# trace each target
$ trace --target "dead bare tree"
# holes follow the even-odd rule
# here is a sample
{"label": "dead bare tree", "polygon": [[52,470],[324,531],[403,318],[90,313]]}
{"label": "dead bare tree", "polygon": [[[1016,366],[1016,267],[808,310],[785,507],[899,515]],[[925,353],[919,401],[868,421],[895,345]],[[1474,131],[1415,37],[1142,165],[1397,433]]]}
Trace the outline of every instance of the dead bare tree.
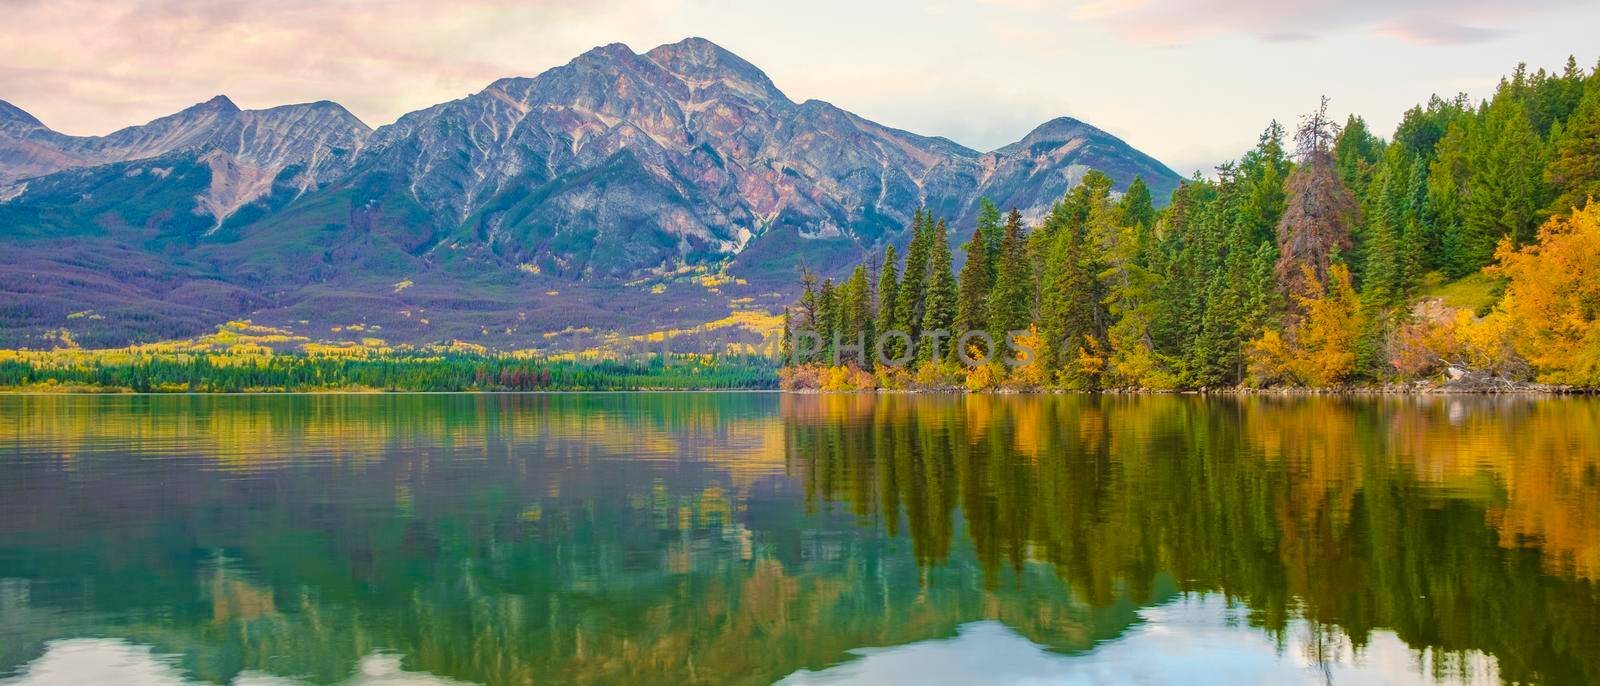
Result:
{"label": "dead bare tree", "polygon": [[1359,221],[1359,207],[1354,197],[1344,185],[1337,171],[1332,151],[1333,142],[1338,136],[1339,126],[1327,116],[1328,98],[1324,96],[1317,110],[1303,119],[1296,133],[1297,166],[1286,182],[1287,206],[1275,230],[1280,256],[1276,266],[1277,278],[1293,309],[1298,309],[1296,296],[1315,297],[1313,282],[1307,279],[1305,267],[1309,266],[1317,284],[1328,284],[1328,268],[1335,253],[1348,252],[1352,247],[1351,230]]}

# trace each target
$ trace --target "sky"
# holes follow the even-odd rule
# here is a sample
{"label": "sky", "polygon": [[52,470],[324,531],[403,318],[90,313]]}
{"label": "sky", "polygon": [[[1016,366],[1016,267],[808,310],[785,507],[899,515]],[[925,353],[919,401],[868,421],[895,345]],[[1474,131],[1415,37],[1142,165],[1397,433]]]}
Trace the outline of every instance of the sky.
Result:
{"label": "sky", "polygon": [[1600,3],[1595,0],[1095,0],[908,0],[782,3],[736,1],[618,0],[0,0],[0,96],[66,134],[104,134],[224,94],[246,109],[319,100],[338,101],[375,128],[413,110],[476,92],[498,77],[535,75],[597,45],[621,42],[640,52],[693,35],[708,38],[754,63],[794,100],[822,99],[884,124],[989,150],[1017,140],[1043,121],[1067,114],[1107,130],[1187,175],[1241,155],[1273,118],[1291,125],[1326,93],[1334,114],[1359,113],[1382,135],[1392,131],[1403,111],[1434,93],[1485,96],[1518,62],[1558,70],[1572,54],[1588,69],[1600,58]]}

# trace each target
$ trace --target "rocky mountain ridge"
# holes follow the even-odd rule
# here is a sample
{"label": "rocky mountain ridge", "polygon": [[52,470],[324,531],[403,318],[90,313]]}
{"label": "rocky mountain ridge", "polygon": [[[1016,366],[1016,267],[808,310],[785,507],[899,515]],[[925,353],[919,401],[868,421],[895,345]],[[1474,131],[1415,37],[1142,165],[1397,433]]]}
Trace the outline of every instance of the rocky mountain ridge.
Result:
{"label": "rocky mountain ridge", "polygon": [[1141,175],[1161,203],[1181,180],[1169,168],[1101,130],[1070,117],[1048,121],[1013,144],[988,152],[878,124],[820,100],[793,101],[751,63],[704,39],[693,38],[638,53],[621,44],[603,45],[536,76],[499,79],[477,93],[416,111],[374,131],[331,101],[243,111],[222,95],[155,121],[97,137],[66,136],[0,100],[0,222],[10,227],[0,271],[0,345],[53,332],[52,319],[92,310],[107,323],[103,341],[143,340],[246,316],[296,326],[342,326],[363,318],[378,320],[397,339],[508,337],[492,345],[541,344],[543,333],[563,329],[656,330],[717,320],[733,307],[772,309],[785,298],[800,265],[832,273],[906,237],[904,227],[919,206],[951,220],[951,241],[964,240],[982,198],[1039,217],[1091,168],[1106,172],[1120,189]]}

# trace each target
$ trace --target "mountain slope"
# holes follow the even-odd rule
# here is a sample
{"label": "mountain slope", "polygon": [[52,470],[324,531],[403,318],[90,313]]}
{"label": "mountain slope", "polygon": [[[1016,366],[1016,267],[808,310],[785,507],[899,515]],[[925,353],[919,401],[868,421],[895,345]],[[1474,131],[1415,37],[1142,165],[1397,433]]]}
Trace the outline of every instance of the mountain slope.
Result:
{"label": "mountain slope", "polygon": [[207,165],[211,172],[210,186],[198,199],[198,209],[218,223],[248,203],[266,194],[279,173],[292,166],[297,168],[296,188],[306,191],[322,181],[343,176],[371,130],[341,106],[328,101],[260,110],[242,110],[223,95],[143,125],[124,128],[104,136],[70,136],[53,131],[20,109],[0,100],[0,184],[70,170],[191,153],[190,157]]}
{"label": "mountain slope", "polygon": [[[468,339],[499,347],[550,346],[542,334],[567,327],[626,332],[652,331],[720,319],[735,299],[750,309],[781,303],[800,264],[830,272],[905,238],[904,226],[919,206],[952,220],[952,241],[966,234],[982,197],[1038,218],[1091,168],[1108,172],[1119,190],[1140,174],[1163,202],[1180,180],[1170,169],[1103,131],[1068,117],[1047,122],[1016,143],[987,153],[878,124],[817,99],[795,103],[754,65],[704,39],[692,38],[639,53],[619,44],[598,47],[535,77],[499,79],[478,93],[411,113],[373,132],[332,102],[247,111],[220,96],[170,116],[101,137],[65,137],[8,104],[0,107],[0,189],[0,221],[15,228],[11,241],[76,240],[155,256],[140,263],[181,265],[181,280],[228,283],[258,297],[207,302],[217,317],[274,317],[273,324],[341,327],[357,317],[380,325],[397,340]],[[0,264],[0,272],[58,275],[30,292],[50,292],[58,310],[79,311],[75,300],[100,302],[70,265],[79,259],[54,244]],[[168,292],[141,290],[105,320],[161,319]],[[61,324],[7,316],[0,306],[0,346]],[[0,275],[0,300],[16,294]],[[108,323],[105,341],[122,340]]]}

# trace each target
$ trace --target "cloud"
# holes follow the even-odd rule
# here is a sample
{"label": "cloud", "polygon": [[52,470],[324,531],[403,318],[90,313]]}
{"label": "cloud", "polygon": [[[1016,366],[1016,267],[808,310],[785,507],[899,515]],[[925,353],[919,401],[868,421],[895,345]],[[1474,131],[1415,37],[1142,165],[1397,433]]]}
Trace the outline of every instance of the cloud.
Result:
{"label": "cloud", "polygon": [[1423,45],[1462,45],[1486,42],[1507,34],[1505,30],[1467,26],[1445,22],[1422,22],[1412,21],[1396,23],[1376,29],[1379,35],[1406,42]]}
{"label": "cloud", "polygon": [[246,0],[133,0],[111,4],[97,0],[11,0],[4,5],[6,20],[0,27],[0,96],[40,117],[48,125],[70,133],[91,134],[151,119],[223,92],[246,108],[322,99],[338,100],[373,125],[384,124],[406,111],[474,92],[500,76],[534,74],[563,62],[599,42],[596,37],[640,30],[670,11],[673,1],[573,0],[461,0],[444,4],[427,0],[277,0],[268,4]]}
{"label": "cloud", "polygon": [[1142,44],[1176,45],[1229,36],[1248,36],[1269,42],[1301,42],[1338,32],[1366,33],[1424,45],[1462,45],[1492,40],[1508,32],[1488,26],[1504,26],[1526,16],[1571,4],[1574,0],[1525,0],[1516,4],[1491,0],[1087,0],[1072,7],[1065,15],[1071,20],[1101,24],[1125,39]]}

